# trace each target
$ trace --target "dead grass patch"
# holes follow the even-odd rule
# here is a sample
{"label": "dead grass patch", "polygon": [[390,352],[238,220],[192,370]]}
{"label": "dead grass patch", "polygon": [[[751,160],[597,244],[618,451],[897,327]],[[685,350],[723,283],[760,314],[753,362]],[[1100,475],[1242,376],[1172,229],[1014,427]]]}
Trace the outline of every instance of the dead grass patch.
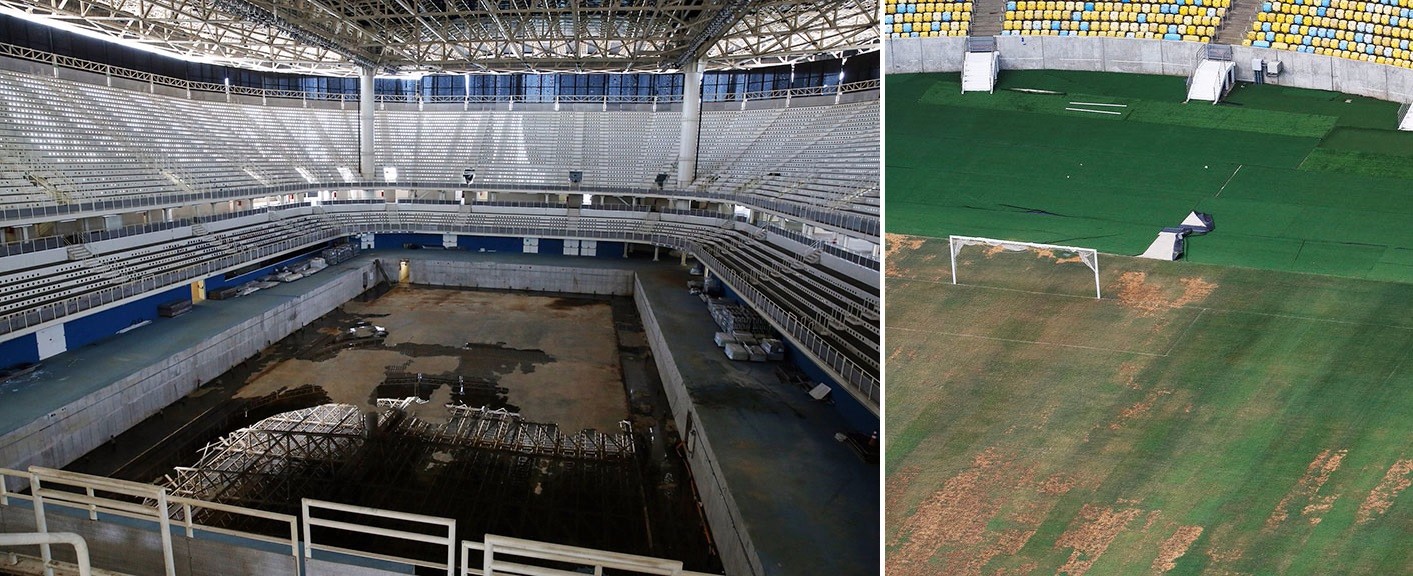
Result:
{"label": "dead grass patch", "polygon": [[1168,294],[1172,290],[1160,284],[1148,281],[1147,272],[1137,271],[1129,271],[1120,275],[1118,282],[1117,297],[1121,304],[1136,309],[1146,316],[1170,309],[1179,308],[1199,303],[1205,300],[1219,286],[1200,277],[1189,277],[1178,279],[1182,292],[1170,298]]}
{"label": "dead grass patch", "polygon": [[1161,544],[1159,554],[1152,565],[1152,573],[1161,574],[1173,569],[1177,559],[1185,555],[1190,546],[1199,538],[1204,529],[1200,526],[1181,526]]}
{"label": "dead grass patch", "polygon": [[1289,508],[1293,505],[1301,505],[1301,515],[1308,517],[1311,524],[1319,524],[1322,514],[1330,508],[1338,495],[1319,496],[1319,490],[1328,480],[1331,474],[1339,468],[1343,458],[1347,453],[1346,449],[1336,450],[1325,449],[1307,467],[1307,469],[1295,485],[1281,500],[1265,524],[1266,529],[1274,529],[1289,517]]}
{"label": "dead grass patch", "polygon": [[1357,523],[1365,523],[1386,512],[1399,494],[1413,483],[1407,476],[1413,471],[1413,459],[1406,459],[1397,461],[1390,467],[1381,481],[1370,493],[1357,510]]}
{"label": "dead grass patch", "polygon": [[1126,525],[1138,516],[1141,511],[1137,508],[1114,509],[1086,503],[1081,509],[1076,519],[1055,543],[1056,548],[1067,547],[1073,549],[1069,558],[1058,570],[1056,574],[1068,574],[1075,576],[1085,574],[1105,551]]}
{"label": "dead grass patch", "polygon": [[1123,428],[1125,423],[1133,419],[1138,418],[1148,413],[1152,408],[1159,398],[1173,394],[1173,390],[1169,389],[1160,389],[1149,392],[1142,401],[1136,403],[1122,410],[1116,420],[1110,422],[1109,427],[1112,430],[1119,430]]}

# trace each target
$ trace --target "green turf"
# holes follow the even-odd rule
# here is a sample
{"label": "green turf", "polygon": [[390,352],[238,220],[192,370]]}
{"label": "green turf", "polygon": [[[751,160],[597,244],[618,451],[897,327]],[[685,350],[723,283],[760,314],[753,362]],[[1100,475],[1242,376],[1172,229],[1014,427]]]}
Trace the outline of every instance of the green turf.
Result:
{"label": "green turf", "polygon": [[[952,285],[946,241],[916,244],[890,237],[887,280],[886,535],[889,574],[996,573],[1144,574],[1171,558],[1171,574],[1406,574],[1413,571],[1413,501],[1395,487],[1413,474],[1385,476],[1413,454],[1413,344],[1413,285],[1312,274],[1101,256],[1103,301],[1092,298],[1093,277],[1087,268],[1026,253],[985,254],[978,246],[965,249],[958,258],[960,285]],[[1291,257],[1342,275],[1343,259],[1331,246],[1293,246]],[[1161,557],[1160,549],[1182,526],[1202,531],[1178,556]],[[1380,489],[1388,506],[1380,512],[1361,508]],[[1408,253],[1389,263],[1409,266]]]}
{"label": "green turf", "polygon": [[[1009,71],[1002,75],[996,94],[961,94],[956,74],[889,75],[886,79],[886,227],[892,232],[935,236],[950,233],[1091,246],[1113,254],[1141,253],[1163,227],[1177,225],[1190,209],[1212,212],[1218,225],[1214,234],[1189,240],[1189,257],[1198,262],[1413,282],[1404,253],[1413,245],[1413,134],[1392,131],[1398,107],[1392,103],[1334,93],[1272,86],[1240,86],[1224,105],[1181,104],[1182,78],[1082,72]],[[1118,115],[1065,111],[1066,107],[1121,111]],[[1074,105],[1070,102],[1122,103],[1124,108]],[[1064,94],[1032,94],[1015,89],[1050,90]]]}

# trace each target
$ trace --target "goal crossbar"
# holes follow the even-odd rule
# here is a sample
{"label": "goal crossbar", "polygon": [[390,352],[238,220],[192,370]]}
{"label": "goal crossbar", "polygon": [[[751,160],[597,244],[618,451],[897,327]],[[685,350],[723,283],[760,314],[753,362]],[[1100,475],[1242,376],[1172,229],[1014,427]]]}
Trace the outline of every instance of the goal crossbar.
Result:
{"label": "goal crossbar", "polygon": [[951,261],[952,277],[952,283],[957,285],[957,256],[962,247],[978,245],[999,247],[1008,250],[1017,251],[1033,249],[1077,254],[1083,263],[1093,271],[1094,276],[1096,299],[1102,299],[1099,273],[1098,254],[1096,249],[1059,245],[1006,240],[989,238],[951,235],[949,239],[949,252]]}

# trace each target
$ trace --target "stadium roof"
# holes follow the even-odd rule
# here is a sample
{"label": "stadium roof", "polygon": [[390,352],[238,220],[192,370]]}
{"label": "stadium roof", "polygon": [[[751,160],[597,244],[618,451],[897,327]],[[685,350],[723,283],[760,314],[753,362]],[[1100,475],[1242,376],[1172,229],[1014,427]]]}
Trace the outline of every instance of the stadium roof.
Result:
{"label": "stadium roof", "polygon": [[745,68],[878,50],[877,0],[161,0],[0,0],[0,11],[190,59],[254,69],[353,76],[361,66],[375,67],[382,73],[438,72],[589,71],[656,71],[678,69],[695,58],[703,60],[708,69]]}

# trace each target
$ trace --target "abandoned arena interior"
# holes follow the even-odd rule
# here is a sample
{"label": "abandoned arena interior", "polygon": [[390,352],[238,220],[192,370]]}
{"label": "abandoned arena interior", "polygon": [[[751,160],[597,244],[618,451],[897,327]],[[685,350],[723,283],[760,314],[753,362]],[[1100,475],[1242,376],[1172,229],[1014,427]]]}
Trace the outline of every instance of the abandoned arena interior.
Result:
{"label": "abandoned arena interior", "polygon": [[439,0],[153,0],[64,3],[0,0],[0,546],[0,573],[205,574],[869,574],[880,565],[880,76],[879,3],[733,0],[447,2]]}
{"label": "abandoned arena interior", "polygon": [[1413,73],[1408,67],[1409,7],[1403,2],[1197,0],[1088,2],[985,0],[932,3],[889,0],[884,14],[886,284],[885,565],[889,576],[1008,574],[1413,574],[1410,436],[1413,417],[1413,134],[1407,133]]}

